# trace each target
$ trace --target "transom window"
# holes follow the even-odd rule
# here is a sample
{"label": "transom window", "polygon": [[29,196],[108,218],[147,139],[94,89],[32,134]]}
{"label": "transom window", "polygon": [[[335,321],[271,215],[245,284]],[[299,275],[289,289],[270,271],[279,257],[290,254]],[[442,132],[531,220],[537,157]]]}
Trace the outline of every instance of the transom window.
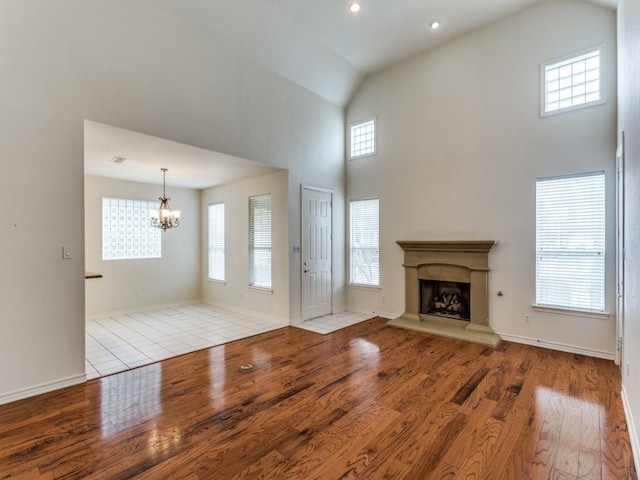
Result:
{"label": "transom window", "polygon": [[353,284],[379,287],[380,283],[379,238],[379,199],[350,200],[350,283]]}
{"label": "transom window", "polygon": [[591,105],[600,104],[604,102],[602,87],[601,49],[599,48],[564,60],[542,65],[544,97],[542,114],[547,115],[559,112]]}
{"label": "transom window", "polygon": [[375,126],[375,118],[361,122],[352,124],[350,127],[350,149],[349,158],[352,159],[364,156],[372,155],[376,153]]}
{"label": "transom window", "polygon": [[209,235],[209,246],[208,278],[212,280],[225,281],[225,207],[224,203],[217,203],[208,205]]}
{"label": "transom window", "polygon": [[128,259],[161,258],[161,229],[152,227],[150,223],[149,210],[159,208],[159,202],[102,197],[102,260]]}
{"label": "transom window", "polygon": [[577,175],[538,179],[536,190],[536,305],[585,311],[604,312],[605,266],[605,178],[604,171]]}

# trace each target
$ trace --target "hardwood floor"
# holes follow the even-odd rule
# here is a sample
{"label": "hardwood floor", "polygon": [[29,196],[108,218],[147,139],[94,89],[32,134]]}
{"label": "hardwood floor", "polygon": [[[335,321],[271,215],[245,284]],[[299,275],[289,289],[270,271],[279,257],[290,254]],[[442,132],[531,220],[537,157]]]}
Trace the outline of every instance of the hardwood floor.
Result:
{"label": "hardwood floor", "polygon": [[[613,362],[505,342],[497,349],[386,327],[382,319],[373,319],[325,336],[289,327],[169,360],[0,407],[0,478],[23,479],[259,479],[539,479],[636,479],[620,394],[619,372]],[[255,365],[251,371],[239,369],[245,362]]]}

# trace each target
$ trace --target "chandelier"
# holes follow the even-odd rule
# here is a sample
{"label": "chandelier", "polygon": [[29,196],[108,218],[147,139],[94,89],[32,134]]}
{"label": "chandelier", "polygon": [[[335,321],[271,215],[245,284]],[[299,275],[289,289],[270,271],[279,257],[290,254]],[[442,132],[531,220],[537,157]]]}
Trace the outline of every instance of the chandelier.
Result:
{"label": "chandelier", "polygon": [[149,214],[151,217],[151,225],[154,227],[160,228],[164,231],[171,228],[180,226],[180,218],[181,210],[171,210],[169,203],[170,198],[166,198],[166,176],[167,168],[161,168],[163,175],[163,195],[159,199],[161,203],[159,209],[150,209]]}

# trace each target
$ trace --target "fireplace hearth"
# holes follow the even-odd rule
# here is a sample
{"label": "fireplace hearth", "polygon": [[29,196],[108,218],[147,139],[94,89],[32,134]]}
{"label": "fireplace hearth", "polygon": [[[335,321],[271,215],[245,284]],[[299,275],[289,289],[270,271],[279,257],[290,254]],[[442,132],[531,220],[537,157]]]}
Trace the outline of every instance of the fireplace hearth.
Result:
{"label": "fireplace hearth", "polygon": [[405,313],[399,317],[389,321],[387,325],[460,339],[496,347],[501,338],[491,329],[489,322],[488,258],[490,249],[495,245],[496,241],[398,241],[405,254],[404,262],[405,274]]}

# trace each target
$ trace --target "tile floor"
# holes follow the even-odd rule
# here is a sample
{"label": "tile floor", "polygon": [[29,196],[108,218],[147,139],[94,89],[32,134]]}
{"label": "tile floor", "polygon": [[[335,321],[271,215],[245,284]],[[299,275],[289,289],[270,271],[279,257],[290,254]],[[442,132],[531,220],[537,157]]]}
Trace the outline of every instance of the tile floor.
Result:
{"label": "tile floor", "polygon": [[368,314],[348,312],[345,312],[329,315],[306,321],[301,324],[297,324],[293,326],[317,333],[323,334],[327,334],[346,327],[363,321],[371,318],[375,316],[375,314]]}
{"label": "tile floor", "polygon": [[[286,324],[258,316],[203,304],[187,303],[173,306],[91,317],[86,319],[86,378],[91,379],[123,371],[193,351],[218,345],[287,326]],[[348,312],[343,312],[311,320],[295,326],[315,333],[326,334],[368,319],[374,315]]]}

